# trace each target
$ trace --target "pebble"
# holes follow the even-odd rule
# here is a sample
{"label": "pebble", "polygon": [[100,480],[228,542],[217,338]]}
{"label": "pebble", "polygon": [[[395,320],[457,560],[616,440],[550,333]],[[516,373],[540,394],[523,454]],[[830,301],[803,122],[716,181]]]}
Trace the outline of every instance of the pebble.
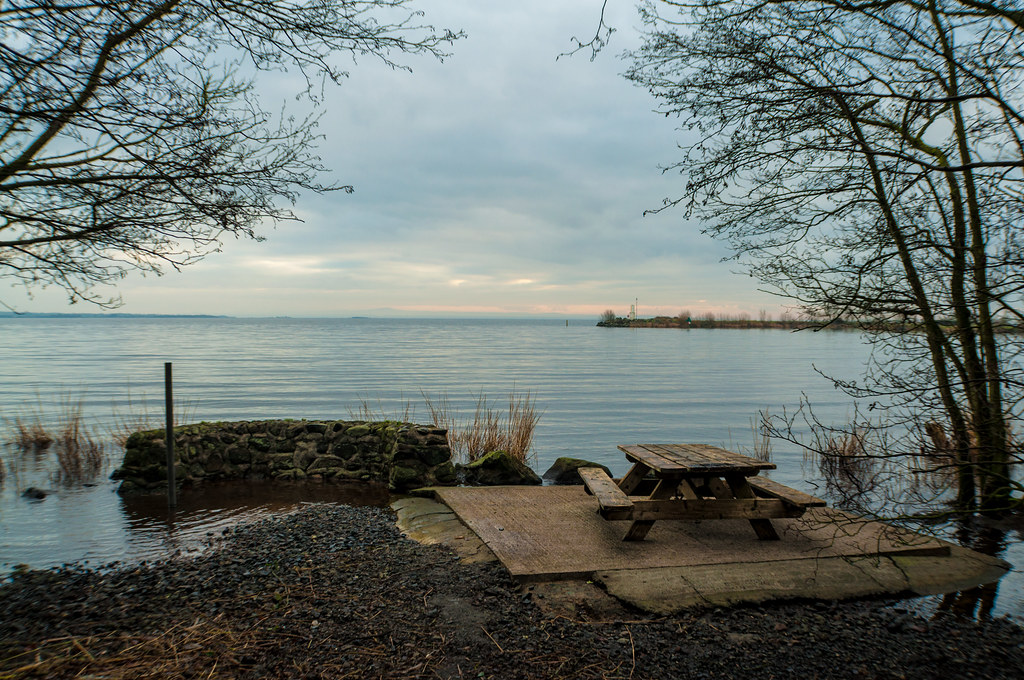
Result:
{"label": "pebble", "polygon": [[[214,550],[197,555],[102,567],[72,564],[49,571],[20,571],[0,588],[0,676],[40,653],[50,640],[74,638],[89,648],[92,661],[72,649],[37,672],[51,677],[108,676],[124,671],[115,664],[121,650],[149,639],[162,644],[132,648],[132,663],[150,663],[149,673],[187,677],[290,678],[378,677],[383,678],[730,678],[902,678],[928,680],[938,677],[1020,678],[1024,662],[1024,631],[1008,619],[976,622],[942,614],[928,620],[887,602],[797,603],[726,608],[661,617],[639,614],[613,624],[588,621],[583,607],[576,617],[546,617],[499,564],[464,565],[443,547],[420,545],[402,537],[387,509],[313,503],[299,511],[243,525],[213,539]],[[209,630],[209,639],[191,640],[188,631]]]}

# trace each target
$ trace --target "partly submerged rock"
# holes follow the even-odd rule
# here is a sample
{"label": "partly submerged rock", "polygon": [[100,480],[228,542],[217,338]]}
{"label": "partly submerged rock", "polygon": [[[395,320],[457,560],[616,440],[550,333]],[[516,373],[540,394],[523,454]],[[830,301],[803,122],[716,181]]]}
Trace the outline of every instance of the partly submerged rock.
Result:
{"label": "partly submerged rock", "polygon": [[481,486],[514,485],[542,485],[542,479],[531,469],[506,451],[499,450],[490,452],[473,462],[459,468],[465,484]]}
{"label": "partly submerged rock", "polygon": [[556,485],[579,485],[583,483],[578,471],[579,468],[586,467],[595,467],[603,469],[608,476],[612,476],[611,471],[606,466],[582,459],[569,457],[560,457],[555,462],[544,474],[543,478],[551,482]]}

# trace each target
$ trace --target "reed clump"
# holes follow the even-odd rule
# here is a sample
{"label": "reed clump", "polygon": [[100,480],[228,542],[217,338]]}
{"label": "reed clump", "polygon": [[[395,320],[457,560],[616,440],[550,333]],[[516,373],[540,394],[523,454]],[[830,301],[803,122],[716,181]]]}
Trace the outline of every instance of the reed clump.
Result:
{"label": "reed clump", "polygon": [[[88,481],[96,477],[102,470],[106,462],[103,443],[84,422],[82,400],[65,395],[61,400],[56,418],[48,420],[41,405],[37,405],[26,414],[20,414],[6,422],[11,435],[9,441],[15,448],[25,453],[41,454],[53,449],[58,464],[52,475],[55,482],[67,485]],[[52,429],[45,424],[55,422],[56,426]]]}
{"label": "reed clump", "polygon": [[65,398],[57,432],[55,449],[58,462],[58,467],[54,474],[54,481],[65,485],[83,482],[96,477],[103,469],[105,462],[104,445],[83,422],[82,400],[74,401]]}
{"label": "reed clump", "polygon": [[768,420],[771,417],[767,408],[761,414],[758,420],[750,418],[750,426],[753,444],[752,451],[754,457],[763,462],[771,462],[772,456],[772,448],[771,431]]}
{"label": "reed clump", "polygon": [[[477,395],[472,415],[464,419],[445,393],[432,396],[425,392],[420,392],[434,426],[447,431],[448,444],[455,459],[472,462],[493,451],[502,450],[526,465],[534,458],[533,439],[541,413],[531,392],[512,389],[504,405],[498,405],[482,392]],[[401,397],[396,408],[388,409],[379,398],[375,402],[363,396],[357,406],[348,410],[350,417],[365,421],[388,420],[399,422],[411,422],[415,416],[415,408],[409,400]]]}
{"label": "reed clump", "polygon": [[21,451],[26,452],[39,453],[47,450],[53,442],[53,438],[38,420],[24,420],[17,415],[11,422],[10,426],[14,433],[11,443]]}
{"label": "reed clump", "polygon": [[4,419],[11,434],[8,442],[23,453],[40,453],[46,451],[54,441],[51,435],[43,424],[44,420],[42,406],[38,403],[26,412],[17,414],[11,419]]}
{"label": "reed clump", "polygon": [[415,408],[409,400],[401,396],[399,403],[395,409],[389,411],[379,397],[374,404],[368,397],[361,397],[358,405],[354,408],[348,408],[349,417],[355,420],[374,421],[382,420],[400,422],[411,422],[414,416]]}
{"label": "reed clump", "polygon": [[[134,398],[129,387],[123,409],[114,404],[112,423],[107,429],[108,436],[117,446],[123,449],[129,437],[136,432],[153,430],[164,428],[166,416],[161,409],[154,411],[149,408],[145,393],[139,398]],[[174,407],[176,423],[193,421],[197,408],[196,403],[192,400],[175,399]]]}
{"label": "reed clump", "polygon": [[857,486],[863,486],[873,470],[874,466],[874,460],[868,452],[866,444],[866,433],[858,428],[835,436],[826,437],[824,448],[819,453],[821,470],[826,479],[834,479],[843,480]]}
{"label": "reed clump", "polygon": [[499,408],[482,393],[478,394],[472,418],[462,420],[445,393],[433,398],[424,392],[423,397],[435,425],[447,430],[449,445],[455,458],[472,462],[493,451],[502,450],[527,465],[533,457],[533,440],[537,424],[542,414],[537,408],[535,399],[530,391],[520,392],[513,389],[509,394],[506,408]]}

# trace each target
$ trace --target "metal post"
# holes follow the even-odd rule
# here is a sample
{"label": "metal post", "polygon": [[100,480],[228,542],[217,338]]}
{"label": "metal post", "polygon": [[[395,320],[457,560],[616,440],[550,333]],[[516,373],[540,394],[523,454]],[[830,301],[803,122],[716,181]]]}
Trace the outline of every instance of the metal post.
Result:
{"label": "metal post", "polygon": [[176,505],[176,490],[175,465],[173,401],[172,388],[172,362],[165,362],[165,398],[166,420],[165,428],[167,460],[168,504],[173,509]]}

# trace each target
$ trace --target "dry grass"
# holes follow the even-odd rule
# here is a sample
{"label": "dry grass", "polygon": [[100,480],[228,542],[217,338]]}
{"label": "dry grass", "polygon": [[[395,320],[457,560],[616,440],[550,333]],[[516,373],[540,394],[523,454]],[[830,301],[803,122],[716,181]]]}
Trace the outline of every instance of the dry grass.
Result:
{"label": "dry grass", "polygon": [[883,477],[891,474],[891,471],[883,470],[884,466],[878,456],[870,454],[867,431],[859,428],[855,428],[848,431],[829,435],[824,438],[818,452],[818,467],[827,484],[842,494],[844,504],[874,492],[883,486]]}
{"label": "dry grass", "polygon": [[772,445],[768,420],[770,416],[767,408],[756,421],[753,417],[750,420],[750,425],[753,445],[752,450],[754,457],[763,462],[771,462],[772,454]]}
{"label": "dry grass", "polygon": [[103,444],[83,422],[81,398],[76,401],[65,397],[57,432],[55,449],[59,465],[54,475],[54,481],[67,485],[91,480],[102,471],[105,461]]}
{"label": "dry grass", "polygon": [[409,400],[400,397],[400,402],[397,409],[389,412],[384,406],[379,397],[374,405],[367,397],[362,397],[356,409],[348,408],[348,414],[353,420],[378,421],[411,422],[415,410]]}
{"label": "dry grass", "polygon": [[37,453],[47,450],[53,442],[53,438],[38,420],[22,420],[21,416],[16,416],[11,423],[14,434],[12,444],[22,451]]}
{"label": "dry grass", "polygon": [[[454,458],[471,462],[492,451],[503,450],[526,464],[533,456],[533,437],[540,415],[533,396],[529,391],[522,393],[513,389],[508,396],[507,408],[498,407],[482,393],[477,396],[472,416],[466,419],[462,418],[445,393],[434,396],[420,392],[435,427],[447,430],[448,442]],[[356,408],[348,410],[350,418],[367,421],[381,421],[412,422],[416,410],[409,400],[402,398],[395,410],[388,410],[379,399],[375,403],[363,396]]]}
{"label": "dry grass", "polygon": [[[136,432],[165,428],[166,415],[163,411],[163,403],[162,399],[157,410],[149,409],[149,401],[144,393],[139,399],[134,398],[129,387],[123,409],[115,405],[113,409],[113,424],[106,430],[109,436],[120,448],[124,448],[129,437]],[[198,406],[193,400],[175,399],[175,424],[192,421]]]}
{"label": "dry grass", "polygon": [[13,419],[5,419],[9,430],[14,434],[8,442],[23,452],[30,453],[40,453],[46,451],[53,442],[53,438],[44,426],[43,410],[38,398],[35,406],[29,408],[27,412],[15,415]]}
{"label": "dry grass", "polygon": [[0,660],[0,680],[16,680],[39,677],[82,677],[116,679],[139,678],[185,678],[232,677],[248,669],[253,658],[259,658],[263,649],[274,645],[275,641],[260,637],[257,630],[232,631],[224,617],[220,616],[209,622],[197,622],[190,625],[178,624],[159,634],[112,633],[85,637],[64,637],[43,641],[35,651]]}
{"label": "dry grass", "polygon": [[[82,400],[65,395],[61,400],[56,419],[47,419],[42,406],[38,403],[27,412],[7,421],[8,427],[13,434],[10,443],[23,452],[39,454],[50,450],[54,451],[58,465],[52,476],[55,482],[67,485],[89,481],[101,472],[106,462],[103,443],[84,422]],[[57,423],[53,431],[43,424],[53,421]]]}
{"label": "dry grass", "polygon": [[449,444],[454,457],[471,462],[492,451],[503,450],[522,462],[528,463],[533,456],[533,437],[541,415],[531,392],[520,393],[513,389],[508,396],[507,409],[496,408],[483,393],[478,395],[472,418],[463,422],[445,394],[433,398],[424,392],[423,397],[435,425],[448,431]]}

